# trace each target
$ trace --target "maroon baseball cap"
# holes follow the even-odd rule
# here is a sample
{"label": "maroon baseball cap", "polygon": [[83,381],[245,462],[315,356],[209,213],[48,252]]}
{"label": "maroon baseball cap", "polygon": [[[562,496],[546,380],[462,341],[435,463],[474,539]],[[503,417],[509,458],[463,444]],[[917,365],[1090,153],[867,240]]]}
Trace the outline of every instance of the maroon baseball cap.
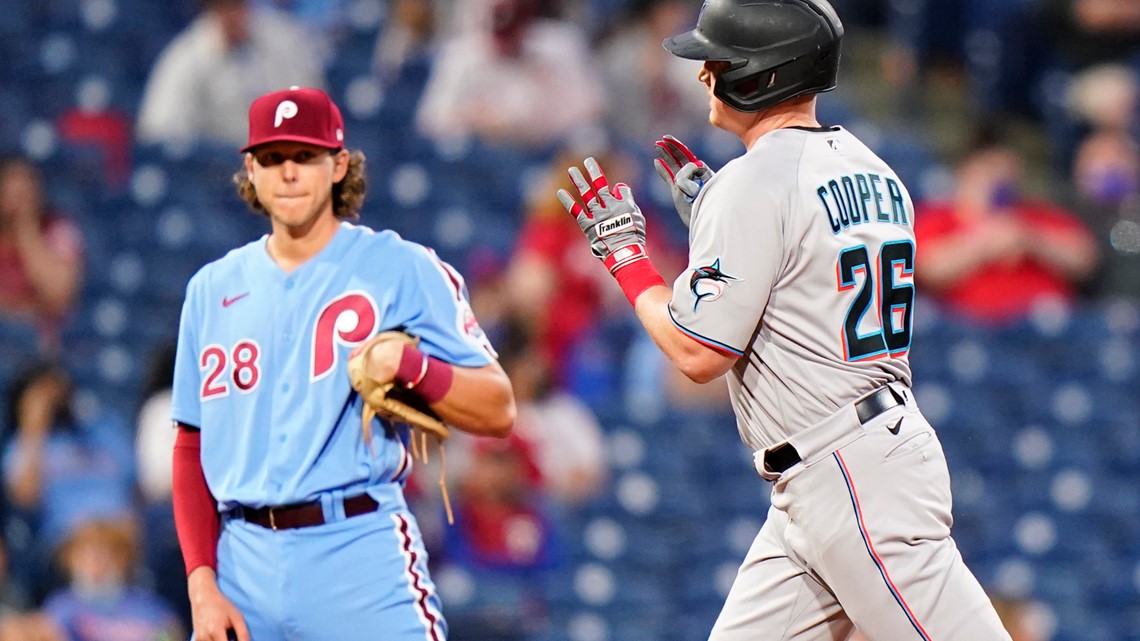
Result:
{"label": "maroon baseball cap", "polygon": [[344,145],[344,122],[340,111],[326,92],[313,88],[295,87],[262,95],[253,102],[249,110],[249,135],[247,145],[241,149],[241,153],[247,152],[254,147],[268,142],[289,141],[305,143],[332,149],[341,149]]}

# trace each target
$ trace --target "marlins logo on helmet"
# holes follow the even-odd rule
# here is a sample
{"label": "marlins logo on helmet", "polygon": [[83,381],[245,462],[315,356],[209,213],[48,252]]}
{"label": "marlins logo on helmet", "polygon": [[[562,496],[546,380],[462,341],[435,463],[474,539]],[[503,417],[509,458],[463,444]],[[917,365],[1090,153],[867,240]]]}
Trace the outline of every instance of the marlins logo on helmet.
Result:
{"label": "marlins logo on helmet", "polygon": [[730,281],[736,281],[740,279],[724,273],[720,268],[720,259],[718,258],[712,265],[694,268],[690,280],[690,288],[695,296],[694,311],[699,303],[704,300],[715,300],[722,295],[725,285]]}

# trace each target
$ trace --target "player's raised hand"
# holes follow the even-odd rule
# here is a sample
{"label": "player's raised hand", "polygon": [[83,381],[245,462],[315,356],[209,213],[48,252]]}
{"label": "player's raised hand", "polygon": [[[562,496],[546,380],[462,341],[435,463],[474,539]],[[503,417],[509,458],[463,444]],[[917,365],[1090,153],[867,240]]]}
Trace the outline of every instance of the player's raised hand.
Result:
{"label": "player's raised hand", "polygon": [[562,188],[557,193],[560,202],[575,219],[586,236],[594,255],[601,260],[612,273],[629,264],[645,258],[646,225],[644,216],[635,202],[630,188],[625,183],[618,183],[611,188],[605,175],[595,159],[591,156],[584,161],[588,180],[577,166],[568,169],[569,176],[577,188],[579,199]]}
{"label": "player's raised hand", "polygon": [[654,166],[659,176],[669,185],[676,210],[686,227],[690,227],[693,203],[700,191],[716,173],[693,154],[687,146],[671,135],[666,135],[655,143],[658,158],[654,160]]}
{"label": "player's raised hand", "polygon": [[221,593],[217,585],[214,571],[205,566],[194,569],[189,578],[189,595],[192,608],[192,622],[195,641],[227,641],[232,638],[238,641],[252,641],[242,613]]}

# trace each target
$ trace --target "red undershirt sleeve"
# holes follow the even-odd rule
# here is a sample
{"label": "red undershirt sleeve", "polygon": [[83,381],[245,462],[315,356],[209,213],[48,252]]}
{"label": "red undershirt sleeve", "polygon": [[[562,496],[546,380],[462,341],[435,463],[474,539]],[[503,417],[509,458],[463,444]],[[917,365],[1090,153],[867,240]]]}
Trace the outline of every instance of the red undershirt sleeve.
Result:
{"label": "red undershirt sleeve", "polygon": [[173,456],[172,496],[176,529],[188,576],[194,569],[205,565],[216,571],[217,563],[217,544],[220,528],[220,522],[215,500],[206,482],[201,464],[200,451],[200,432],[197,428],[179,423]]}

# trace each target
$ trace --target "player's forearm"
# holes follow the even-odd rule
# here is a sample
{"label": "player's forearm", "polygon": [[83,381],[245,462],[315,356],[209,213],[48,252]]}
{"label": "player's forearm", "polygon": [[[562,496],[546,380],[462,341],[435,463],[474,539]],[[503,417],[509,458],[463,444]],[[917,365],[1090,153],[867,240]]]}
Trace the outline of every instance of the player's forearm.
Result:
{"label": "player's forearm", "polygon": [[718,378],[730,370],[737,360],[737,356],[722,353],[701,344],[680,331],[669,316],[668,307],[672,298],[672,289],[666,286],[655,286],[644,291],[636,300],[635,309],[639,319],[650,336],[668,359],[687,377],[697,383],[706,383]]}
{"label": "player's forearm", "polygon": [[503,437],[509,434],[515,420],[516,410],[512,387],[509,379],[497,363],[477,368],[452,366],[452,383],[445,396],[430,406],[444,422],[457,428],[474,434]]}
{"label": "player's forearm", "polygon": [[201,463],[201,450],[200,431],[192,427],[180,425],[173,452],[172,501],[177,535],[183,555],[188,577],[203,567],[208,568],[212,576],[217,564],[217,545],[220,529],[220,522],[215,500],[205,479]]}

